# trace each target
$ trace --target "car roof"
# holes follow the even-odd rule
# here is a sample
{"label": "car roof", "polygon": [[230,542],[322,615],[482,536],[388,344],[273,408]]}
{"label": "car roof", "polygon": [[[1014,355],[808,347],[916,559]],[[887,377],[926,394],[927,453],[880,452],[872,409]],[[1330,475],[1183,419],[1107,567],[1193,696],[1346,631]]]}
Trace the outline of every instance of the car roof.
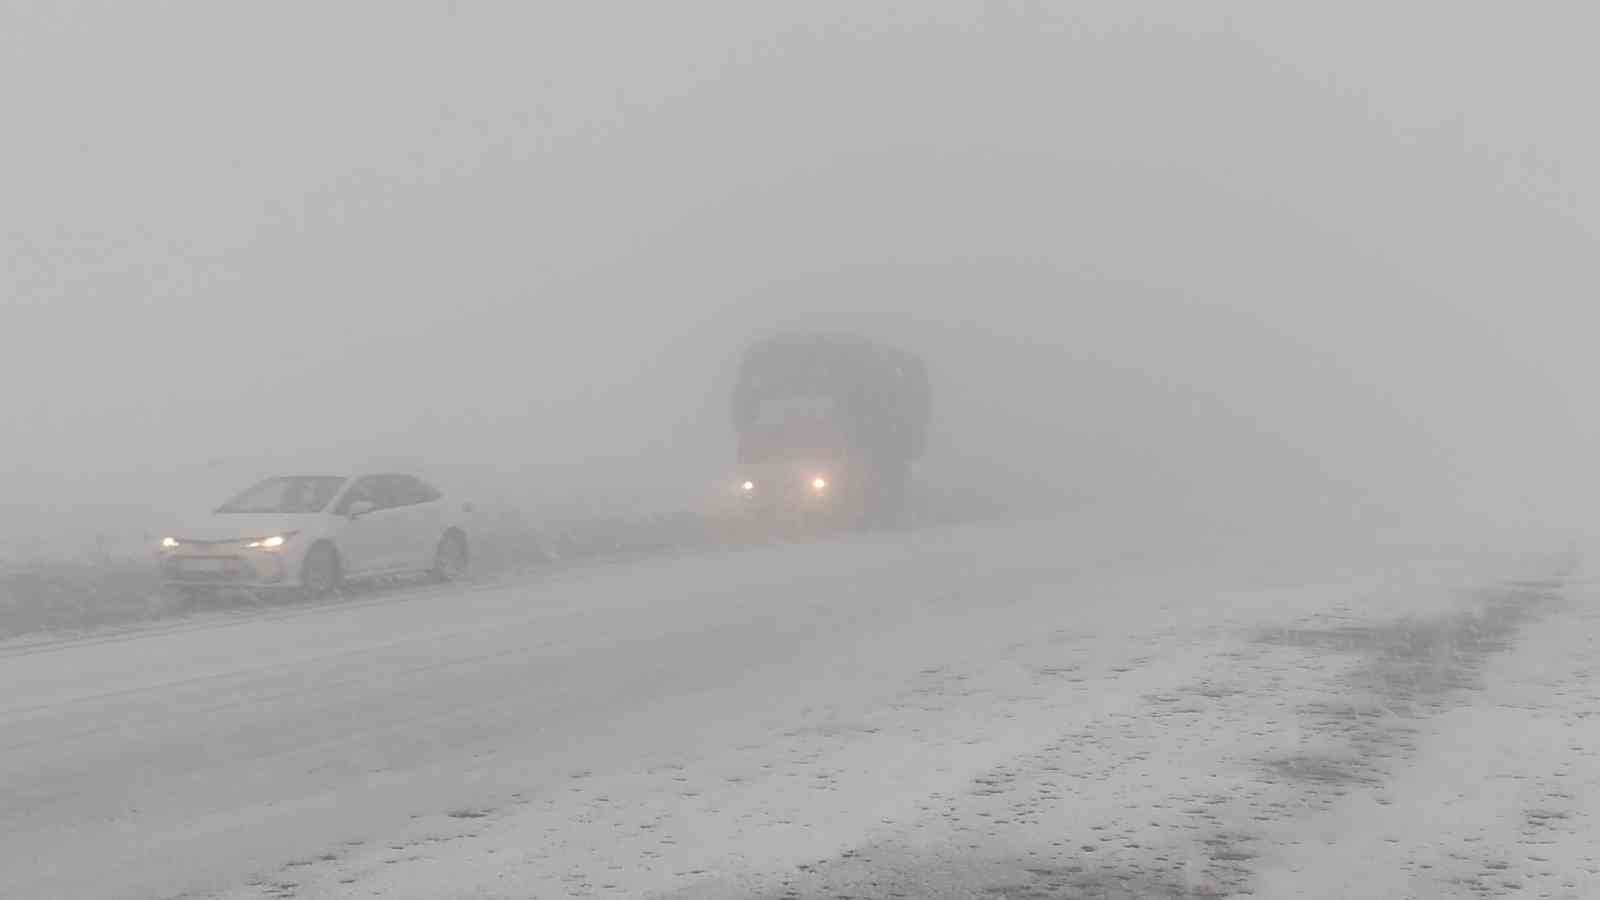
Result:
{"label": "car roof", "polygon": [[362,478],[384,475],[398,475],[416,478],[437,490],[443,490],[440,481],[425,471],[419,471],[414,467],[403,466],[387,467],[368,466],[357,468],[325,469],[320,467],[314,468],[310,467],[259,476],[249,484],[256,484],[277,479],[320,478],[338,478],[344,481],[341,487]]}
{"label": "car roof", "polygon": [[438,481],[426,474],[402,469],[373,469],[354,472],[346,478],[352,482],[358,479],[375,476],[404,476],[414,478],[438,490],[443,490]]}

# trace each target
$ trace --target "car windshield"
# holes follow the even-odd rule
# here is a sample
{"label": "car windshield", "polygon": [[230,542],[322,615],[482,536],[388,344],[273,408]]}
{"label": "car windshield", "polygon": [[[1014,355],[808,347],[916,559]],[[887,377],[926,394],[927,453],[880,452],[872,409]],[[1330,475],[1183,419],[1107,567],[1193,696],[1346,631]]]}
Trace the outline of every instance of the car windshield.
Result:
{"label": "car windshield", "polygon": [[340,476],[296,476],[272,478],[258,484],[231,499],[217,509],[217,513],[234,514],[291,514],[320,512],[331,502],[346,479]]}

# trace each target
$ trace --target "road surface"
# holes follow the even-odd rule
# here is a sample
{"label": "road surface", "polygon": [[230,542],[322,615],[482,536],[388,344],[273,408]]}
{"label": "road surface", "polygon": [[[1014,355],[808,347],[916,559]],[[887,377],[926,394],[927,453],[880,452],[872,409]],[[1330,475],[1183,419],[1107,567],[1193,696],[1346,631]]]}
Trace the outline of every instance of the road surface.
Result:
{"label": "road surface", "polygon": [[1078,520],[972,527],[667,558],[237,618],[218,617],[91,639],[0,646],[0,897],[474,897],[1203,896],[1273,889],[1261,896],[1600,896],[1593,817],[1600,812],[1594,607],[1572,567],[1539,556],[1223,534],[1171,523]]}

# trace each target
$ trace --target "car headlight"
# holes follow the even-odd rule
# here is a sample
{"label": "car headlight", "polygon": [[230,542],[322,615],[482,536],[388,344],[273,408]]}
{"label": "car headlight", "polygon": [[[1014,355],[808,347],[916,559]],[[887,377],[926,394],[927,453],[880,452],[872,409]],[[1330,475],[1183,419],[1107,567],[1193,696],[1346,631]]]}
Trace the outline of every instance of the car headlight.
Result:
{"label": "car headlight", "polygon": [[171,537],[164,537],[161,539],[160,546],[164,549],[168,549],[169,550],[178,548],[180,546],[180,542],[175,538]]}
{"label": "car headlight", "polygon": [[247,544],[247,548],[252,549],[274,549],[282,547],[295,533],[291,532],[267,537],[253,541]]}
{"label": "car headlight", "polygon": [[828,486],[828,481],[824,478],[819,476],[814,478],[811,483],[811,486],[814,491],[819,493],[825,491]]}
{"label": "car headlight", "polygon": [[754,491],[756,486],[754,482],[746,479],[740,486],[742,492],[746,493],[750,493]]}

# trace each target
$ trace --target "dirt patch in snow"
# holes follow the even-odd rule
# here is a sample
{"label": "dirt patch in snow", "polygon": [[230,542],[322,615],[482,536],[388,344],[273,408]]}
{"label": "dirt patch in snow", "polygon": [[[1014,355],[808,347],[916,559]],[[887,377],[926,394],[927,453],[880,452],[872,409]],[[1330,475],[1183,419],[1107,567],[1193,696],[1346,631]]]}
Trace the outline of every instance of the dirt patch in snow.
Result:
{"label": "dirt patch in snow", "polygon": [[1562,597],[1559,579],[1514,582],[1483,589],[1466,598],[1465,609],[1431,617],[1409,617],[1387,623],[1274,629],[1257,636],[1262,643],[1359,656],[1363,660],[1337,680],[1342,699],[1315,700],[1299,706],[1297,713],[1305,732],[1313,739],[1304,747],[1260,762],[1264,771],[1272,779],[1297,781],[1316,786],[1373,786],[1383,782],[1389,761],[1414,749],[1414,722],[1450,706],[1479,684],[1480,671],[1490,656],[1511,647],[1520,628]]}
{"label": "dirt patch in snow", "polygon": [[[1235,760],[1244,770],[1229,776],[1230,763],[1215,773],[1225,779],[1239,778],[1232,789],[1211,797],[1174,795],[1127,807],[1123,817],[1090,822],[1088,843],[1065,842],[1046,865],[1038,857],[1006,867],[999,863],[945,865],[930,883],[938,889],[912,896],[1089,897],[1210,897],[1249,894],[1256,858],[1270,851],[1272,823],[1317,811],[1353,792],[1369,793],[1381,805],[1396,769],[1415,757],[1417,731],[1427,717],[1468,700],[1488,659],[1512,646],[1523,626],[1562,601],[1563,580],[1551,578],[1497,584],[1462,595],[1452,610],[1374,623],[1335,622],[1261,631],[1253,642],[1263,653],[1243,652],[1234,664],[1241,680],[1213,679],[1145,697],[1148,727],[1174,715],[1188,720],[1208,709],[1238,723],[1251,722],[1251,734],[1278,745],[1269,755]],[[974,797],[987,797],[1032,779],[1001,766],[973,781]],[[1002,815],[1031,830],[1040,827],[1026,808],[978,814],[985,827],[1003,826]],[[1114,768],[1143,767],[1149,754],[1131,746],[1118,751]],[[1093,746],[1096,737],[1078,733],[1073,743]],[[815,889],[805,897],[832,896]],[[859,877],[838,883],[861,885]],[[1159,830],[1135,828],[1160,823]]]}
{"label": "dirt patch in snow", "polygon": [[1468,701],[1489,658],[1511,647],[1523,626],[1561,602],[1563,581],[1553,578],[1493,585],[1463,597],[1463,608],[1431,617],[1409,617],[1385,623],[1273,629],[1256,635],[1260,644],[1356,657],[1356,663],[1334,679],[1321,696],[1294,706],[1292,719],[1301,736],[1294,746],[1256,760],[1259,780],[1266,791],[1279,797],[1280,808],[1321,809],[1356,790],[1370,794],[1380,806],[1392,803],[1385,790],[1398,768],[1413,759],[1423,720]]}
{"label": "dirt patch in snow", "polygon": [[[858,897],[1182,898],[1249,895],[1259,860],[1276,851],[1272,836],[1281,823],[1316,813],[1351,793],[1367,794],[1383,805],[1397,769],[1414,761],[1418,731],[1428,717],[1469,699],[1489,658],[1513,645],[1522,626],[1562,600],[1564,580],[1554,577],[1495,584],[1459,595],[1437,614],[1362,622],[1331,615],[1296,626],[1260,631],[1195,682],[1139,694],[1142,712],[1098,718],[1090,727],[1063,735],[1037,751],[980,773],[910,840],[869,844],[797,869],[780,888],[752,894],[773,900]],[[1034,666],[1034,677],[1066,677],[1069,666]]]}

